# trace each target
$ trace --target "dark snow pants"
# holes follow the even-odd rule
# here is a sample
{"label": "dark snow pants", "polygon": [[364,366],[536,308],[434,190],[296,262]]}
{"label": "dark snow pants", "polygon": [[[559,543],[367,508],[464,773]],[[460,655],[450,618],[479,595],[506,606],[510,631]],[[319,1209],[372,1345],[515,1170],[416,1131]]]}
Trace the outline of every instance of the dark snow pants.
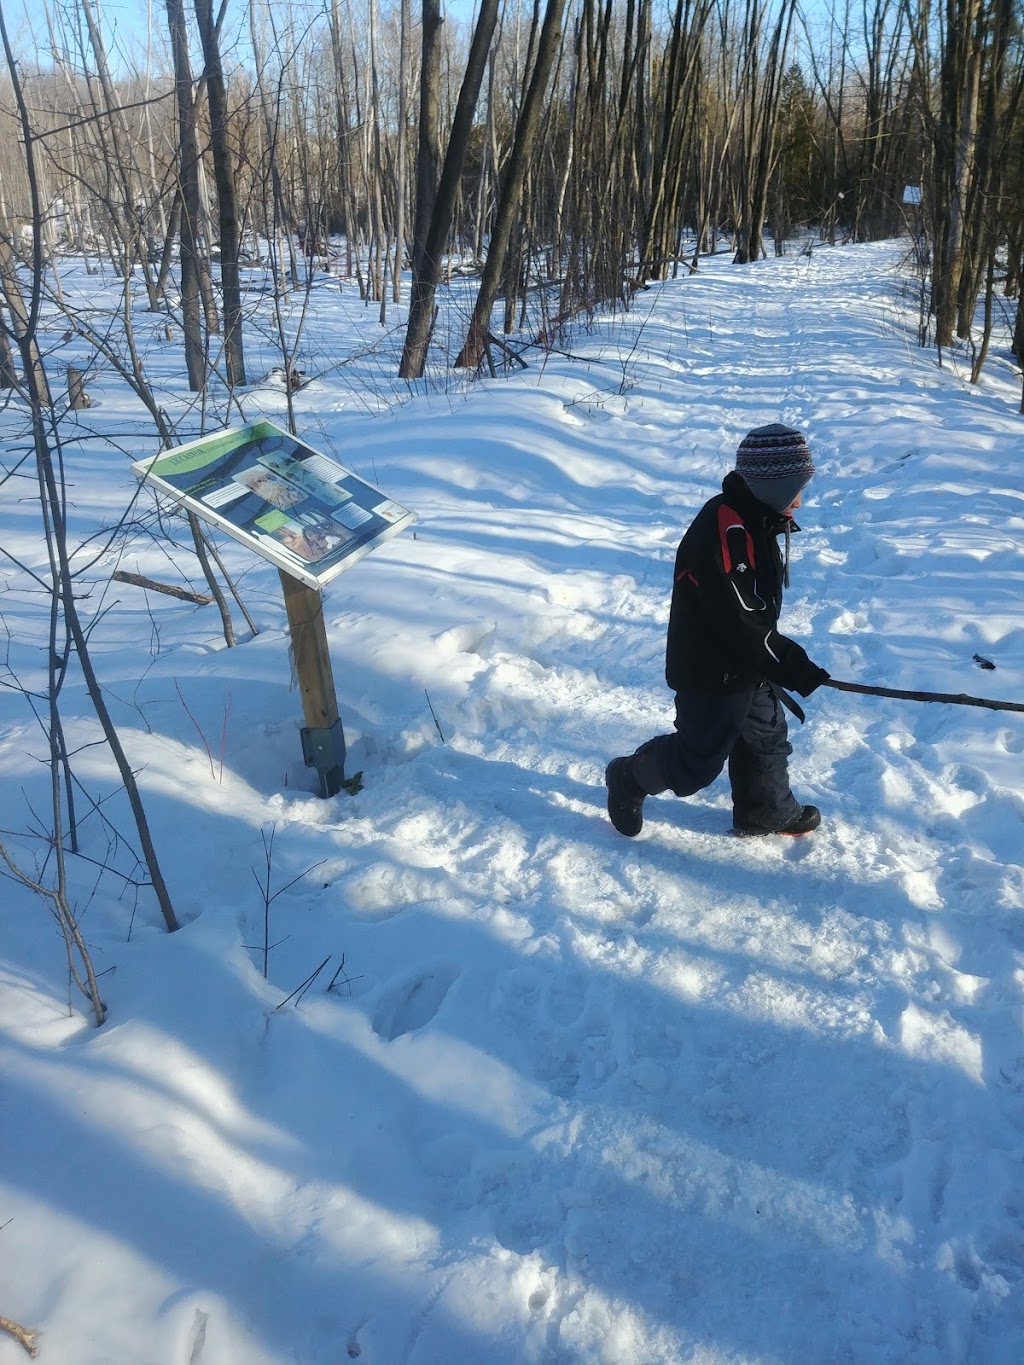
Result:
{"label": "dark snow pants", "polygon": [[727,765],[732,790],[734,823],[739,826],[782,827],[802,810],[789,786],[788,757],[792,751],[783,705],[770,683],[723,693],[677,692],[675,732],[652,739],[635,752],[632,763],[633,775],[643,790],[651,795],[669,788],[682,798],[709,786]]}

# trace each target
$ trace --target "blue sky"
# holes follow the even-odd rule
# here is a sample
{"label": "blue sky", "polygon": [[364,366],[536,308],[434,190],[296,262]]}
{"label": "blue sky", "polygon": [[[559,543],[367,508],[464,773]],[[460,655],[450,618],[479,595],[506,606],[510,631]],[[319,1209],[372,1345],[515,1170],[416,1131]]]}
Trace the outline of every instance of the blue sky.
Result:
{"label": "blue sky", "polygon": [[[144,53],[150,21],[156,41],[161,42],[166,34],[166,7],[160,0],[153,0],[149,5],[143,0],[98,0],[105,40],[112,60],[116,61],[119,55],[140,55]],[[45,41],[45,24],[41,9],[36,0],[0,0],[0,4],[16,47],[25,51],[28,32]],[[247,0],[230,0],[226,28],[228,32],[247,29]],[[443,7],[446,17],[465,22],[472,18],[476,7],[473,0],[449,0]],[[415,20],[419,10],[418,0],[413,0],[412,11]],[[185,0],[186,13],[192,13],[192,0]],[[279,11],[284,7],[275,4],[275,9]]]}

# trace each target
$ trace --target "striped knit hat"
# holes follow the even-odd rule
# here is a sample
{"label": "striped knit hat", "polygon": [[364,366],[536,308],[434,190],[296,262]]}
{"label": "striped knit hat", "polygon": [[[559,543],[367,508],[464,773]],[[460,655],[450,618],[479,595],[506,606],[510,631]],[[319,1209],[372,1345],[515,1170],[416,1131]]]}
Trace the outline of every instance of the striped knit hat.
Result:
{"label": "striped knit hat", "polygon": [[796,430],[777,423],[773,423],[751,430],[738,446],[735,468],[757,499],[780,513],[786,510],[810,481],[815,471],[811,453],[802,434]]}

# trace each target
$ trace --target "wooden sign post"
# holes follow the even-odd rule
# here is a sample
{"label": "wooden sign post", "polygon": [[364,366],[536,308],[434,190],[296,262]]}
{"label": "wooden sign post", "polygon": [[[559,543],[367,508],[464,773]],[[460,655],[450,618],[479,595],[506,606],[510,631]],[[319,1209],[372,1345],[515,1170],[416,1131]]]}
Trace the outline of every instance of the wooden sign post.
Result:
{"label": "wooden sign post", "polygon": [[325,629],[321,591],[324,584],[417,519],[415,514],[344,466],[264,419],[243,427],[216,432],[132,465],[134,471],[193,515],[200,516],[277,566],[281,579],[305,724],[301,734],[304,762],[319,771],[322,796],[333,796],[344,786],[345,741],[337,703]]}
{"label": "wooden sign post", "polygon": [[295,671],[300,689],[305,725],[301,732],[303,754],[306,765],[319,771],[322,797],[333,796],[339,791],[344,781],[345,740],[339,714],[325,628],[321,592],[279,569],[290,631]]}

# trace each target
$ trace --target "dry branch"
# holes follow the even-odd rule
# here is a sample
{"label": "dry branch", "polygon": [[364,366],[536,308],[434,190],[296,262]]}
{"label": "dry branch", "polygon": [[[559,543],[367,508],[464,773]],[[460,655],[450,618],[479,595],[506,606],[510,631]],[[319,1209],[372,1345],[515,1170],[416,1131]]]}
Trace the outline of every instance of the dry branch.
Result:
{"label": "dry branch", "polygon": [[1024,712],[1024,703],[985,699],[965,694],[952,694],[899,689],[828,679],[823,685],[837,690],[856,693],[925,702],[943,702],[951,704],[979,707],[994,710]]}
{"label": "dry branch", "polygon": [[38,1332],[26,1328],[6,1317],[0,1315],[0,1331],[11,1337],[21,1345],[31,1358],[35,1358],[38,1354]]}
{"label": "dry branch", "polygon": [[112,580],[160,592],[173,597],[199,605],[208,605],[214,600],[212,596],[198,593],[173,585],[160,582],[142,575],[136,574],[123,570],[115,570],[111,576]]}

